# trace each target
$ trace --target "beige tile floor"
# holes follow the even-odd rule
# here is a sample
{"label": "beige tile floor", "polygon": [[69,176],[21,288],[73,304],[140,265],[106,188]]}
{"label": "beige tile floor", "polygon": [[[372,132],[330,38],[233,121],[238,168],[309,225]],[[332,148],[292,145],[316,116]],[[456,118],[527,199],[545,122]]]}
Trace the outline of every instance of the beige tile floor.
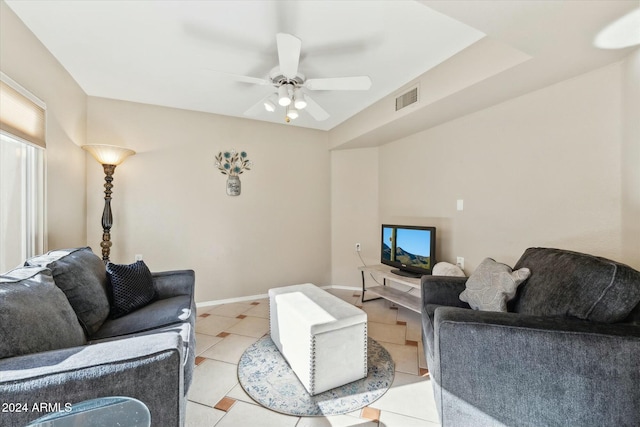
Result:
{"label": "beige tile floor", "polygon": [[[341,427],[353,426],[366,427],[438,427],[439,423],[432,392],[432,386],[427,374],[420,333],[420,315],[402,307],[396,307],[384,300],[365,302],[362,308],[368,313],[368,334],[388,350],[395,362],[395,378],[392,386],[387,393],[368,407],[349,414],[325,417],[295,417],[276,413],[257,404],[244,391],[237,380],[237,363],[245,349],[269,331],[269,300],[262,299],[251,302],[233,303],[199,309],[196,324],[196,367],[188,398],[186,420],[186,427],[322,427],[326,426]],[[357,306],[361,306],[359,293],[351,290],[328,289],[331,293]]]}

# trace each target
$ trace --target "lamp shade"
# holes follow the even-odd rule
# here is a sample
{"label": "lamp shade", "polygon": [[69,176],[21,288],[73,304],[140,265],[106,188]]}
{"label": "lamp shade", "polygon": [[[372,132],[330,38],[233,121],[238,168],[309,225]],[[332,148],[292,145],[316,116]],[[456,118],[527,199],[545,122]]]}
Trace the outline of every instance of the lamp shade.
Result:
{"label": "lamp shade", "polygon": [[289,119],[294,120],[298,118],[299,117],[299,113],[297,109],[292,106],[288,106],[287,109],[286,115]]}
{"label": "lamp shade", "polygon": [[291,102],[291,100],[289,96],[288,85],[283,85],[278,88],[278,101],[279,105],[284,106],[288,106]]}
{"label": "lamp shade", "polygon": [[109,145],[85,145],[80,147],[92,154],[95,159],[100,163],[104,165],[118,165],[123,162],[126,157],[135,154],[135,151],[125,148]]}
{"label": "lamp shade", "polygon": [[297,88],[294,93],[294,104],[295,108],[299,110],[304,109],[307,105],[307,103],[304,97],[304,95],[301,89]]}

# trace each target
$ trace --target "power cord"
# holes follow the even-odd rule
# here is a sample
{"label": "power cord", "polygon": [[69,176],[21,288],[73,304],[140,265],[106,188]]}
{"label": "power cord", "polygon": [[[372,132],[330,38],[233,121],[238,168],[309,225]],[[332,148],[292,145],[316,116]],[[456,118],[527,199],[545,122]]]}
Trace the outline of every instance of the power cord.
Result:
{"label": "power cord", "polygon": [[[368,267],[361,255],[360,251],[357,251],[357,253],[359,257],[363,267]],[[369,272],[371,279],[379,285],[382,286],[382,285],[376,278],[373,274],[372,272]]]}

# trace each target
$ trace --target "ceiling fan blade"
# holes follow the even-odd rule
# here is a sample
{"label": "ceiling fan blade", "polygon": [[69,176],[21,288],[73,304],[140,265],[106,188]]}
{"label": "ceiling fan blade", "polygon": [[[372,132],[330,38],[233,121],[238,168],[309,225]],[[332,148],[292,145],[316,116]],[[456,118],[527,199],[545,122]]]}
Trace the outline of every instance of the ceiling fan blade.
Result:
{"label": "ceiling fan blade", "polygon": [[231,73],[221,71],[211,70],[216,73],[234,80],[240,82],[253,84],[260,85],[264,85],[271,84],[269,80],[262,78],[247,76]]}
{"label": "ceiling fan blade", "polygon": [[297,76],[301,49],[301,40],[292,35],[284,33],[278,33],[276,36],[280,70],[286,78],[293,79]]}
{"label": "ceiling fan blade", "polygon": [[372,82],[369,76],[356,76],[354,77],[321,78],[319,79],[309,79],[304,82],[304,87],[311,90],[366,90],[370,89]]}
{"label": "ceiling fan blade", "polygon": [[268,80],[260,78],[248,76],[237,75],[233,75],[232,78],[234,78],[236,81],[241,82],[259,85],[266,85],[270,83]]}
{"label": "ceiling fan blade", "polygon": [[264,104],[269,98],[273,96],[273,95],[271,92],[259,101],[244,112],[244,115],[249,116],[256,116],[262,112],[266,111],[265,108]]}
{"label": "ceiling fan blade", "polygon": [[305,100],[307,101],[307,105],[304,109],[317,121],[324,121],[330,117],[329,113],[324,110],[321,106],[312,99],[309,95],[305,95]]}

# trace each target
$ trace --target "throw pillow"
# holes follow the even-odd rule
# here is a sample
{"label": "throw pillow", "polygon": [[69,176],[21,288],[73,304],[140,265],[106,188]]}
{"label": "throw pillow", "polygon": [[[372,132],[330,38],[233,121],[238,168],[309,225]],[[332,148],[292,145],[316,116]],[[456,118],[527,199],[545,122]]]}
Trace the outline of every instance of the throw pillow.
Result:
{"label": "throw pillow", "polygon": [[508,266],[497,262],[490,258],[486,258],[471,275],[466,283],[466,289],[461,293],[459,297],[462,301],[467,302],[474,310],[496,311],[507,312],[507,302],[515,297],[517,287],[529,277],[530,273],[529,269],[523,268],[514,271]]}
{"label": "throw pillow", "polygon": [[112,300],[111,313],[111,318],[116,318],[121,317],[148,304],[156,298],[156,293],[153,283],[151,272],[143,261],[139,261],[129,265],[121,265],[110,263],[107,264],[107,272],[110,282]]}
{"label": "throw pillow", "polygon": [[448,276],[463,277],[467,277],[461,268],[456,265],[446,262],[439,262],[432,268],[432,276]]}
{"label": "throw pillow", "polygon": [[544,316],[567,316],[592,321],[610,323],[624,321],[640,302],[640,272],[624,264],[592,255],[559,249],[547,248],[528,248],[514,267],[528,267],[531,271],[531,277],[519,292],[519,296],[514,307],[515,311],[524,314]]}
{"label": "throw pillow", "polygon": [[52,271],[54,282],[66,295],[88,337],[97,331],[107,318],[109,314],[109,303],[107,293],[107,277],[104,262],[88,247],[70,249],[56,250],[28,259],[24,265],[47,267]]}
{"label": "throw pillow", "polygon": [[41,267],[21,267],[0,276],[0,337],[0,359],[34,353],[84,345],[86,341],[85,334],[73,309],[62,291],[55,286],[51,271]]}

